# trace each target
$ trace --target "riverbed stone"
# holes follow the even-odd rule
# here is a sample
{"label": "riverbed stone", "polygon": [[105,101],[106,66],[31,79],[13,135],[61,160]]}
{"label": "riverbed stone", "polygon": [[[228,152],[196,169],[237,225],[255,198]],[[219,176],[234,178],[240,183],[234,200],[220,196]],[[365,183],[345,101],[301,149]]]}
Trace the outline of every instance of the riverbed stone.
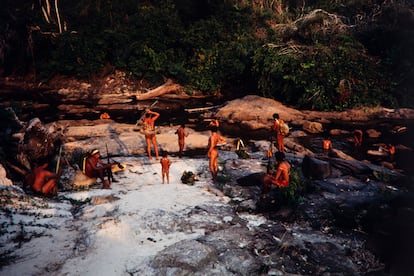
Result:
{"label": "riverbed stone", "polygon": [[193,272],[203,267],[208,263],[213,262],[218,258],[217,254],[213,248],[209,246],[194,240],[187,240],[172,245],[163,250],[157,254],[154,258],[152,262],[152,266],[159,269],[164,268],[181,268],[187,271],[191,271]]}
{"label": "riverbed stone", "polygon": [[302,171],[305,177],[307,177],[313,179],[323,179],[329,177],[331,174],[331,168],[329,162],[324,161],[316,158],[311,157],[307,155],[303,158],[302,167]]}

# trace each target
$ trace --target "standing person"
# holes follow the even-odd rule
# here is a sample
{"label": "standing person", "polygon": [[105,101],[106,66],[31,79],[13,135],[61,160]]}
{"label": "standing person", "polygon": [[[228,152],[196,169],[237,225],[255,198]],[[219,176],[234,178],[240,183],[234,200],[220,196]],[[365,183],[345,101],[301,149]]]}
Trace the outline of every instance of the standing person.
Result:
{"label": "standing person", "polygon": [[[103,188],[106,189],[110,189],[110,177],[112,173],[111,171],[111,167],[117,163],[104,163],[100,158],[100,154],[99,150],[95,149],[91,153],[86,159],[85,168],[85,173],[88,177],[93,178],[100,178],[103,184]],[[107,176],[107,179],[105,179],[105,176]]]}
{"label": "standing person", "polygon": [[156,139],[155,127],[154,125],[156,120],[159,118],[160,114],[149,109],[146,109],[146,113],[143,119],[143,134],[144,132],[147,148],[147,153],[150,161],[152,159],[151,154],[151,142],[154,148],[156,159],[157,160],[159,159],[157,142]]}
{"label": "standing person", "polygon": [[184,150],[185,144],[185,137],[188,137],[189,133],[187,132],[185,132],[185,124],[181,124],[181,126],[177,129],[176,133],[178,136],[179,153],[179,157],[181,158]]}
{"label": "standing person", "polygon": [[210,127],[215,127],[219,128],[219,123],[218,119],[212,119],[210,123],[209,124]]}
{"label": "standing person", "polygon": [[34,170],[25,177],[25,184],[30,186],[36,193],[47,196],[53,196],[57,195],[57,185],[58,175],[54,173],[47,170],[48,164],[49,163],[45,162],[40,165],[35,167]]}
{"label": "standing person", "polygon": [[164,184],[165,177],[167,180],[167,184],[169,184],[169,169],[171,165],[171,162],[168,157],[168,153],[165,151],[163,154],[163,156],[160,161],[160,162],[162,169],[162,184]]}
{"label": "standing person", "polygon": [[208,152],[207,154],[209,158],[209,168],[212,176],[213,182],[216,182],[216,179],[218,171],[218,153],[217,144],[225,142],[225,138],[218,134],[218,129],[216,126],[212,126],[211,130],[212,132],[211,136],[209,137],[208,146]]}
{"label": "standing person", "polygon": [[276,138],[278,151],[283,152],[284,152],[284,135],[282,134],[280,129],[281,121],[278,113],[274,113],[273,115],[274,121],[274,125],[273,123],[272,129],[276,134]]}
{"label": "standing person", "polygon": [[362,145],[363,139],[363,134],[362,130],[358,129],[353,132],[354,144],[357,147]]}
{"label": "standing person", "polygon": [[277,165],[277,169],[275,174],[273,174],[267,173],[264,177],[264,191],[265,193],[269,191],[271,186],[274,185],[280,188],[289,186],[290,176],[290,170],[291,166],[285,159],[285,154],[279,151],[275,153],[275,157]]}

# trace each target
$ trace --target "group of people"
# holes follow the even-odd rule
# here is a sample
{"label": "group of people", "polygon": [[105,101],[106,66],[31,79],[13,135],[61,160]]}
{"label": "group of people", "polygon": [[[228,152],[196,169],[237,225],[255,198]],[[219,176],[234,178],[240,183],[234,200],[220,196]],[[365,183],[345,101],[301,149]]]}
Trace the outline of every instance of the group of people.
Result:
{"label": "group of people", "polygon": [[[29,186],[33,191],[41,195],[48,196],[55,196],[57,195],[59,175],[50,171],[48,162],[37,162],[40,164],[35,164],[33,170],[25,176],[25,186]],[[82,171],[88,178],[97,178],[101,180],[104,189],[110,189],[111,182],[116,182],[112,173],[112,167],[119,163],[110,162],[106,163],[101,160],[100,150],[94,149],[89,154],[83,161]],[[149,109],[146,109],[142,121],[143,125],[142,132],[145,136],[147,153],[149,159],[152,159],[151,145],[153,147],[156,159],[159,160],[159,153],[156,138],[155,125],[155,121],[159,118],[160,114]],[[160,161],[162,176],[162,184],[166,180],[169,184],[169,169],[171,165],[171,162],[168,157],[168,153],[164,152]],[[185,145],[185,138],[190,134],[185,131],[185,126],[183,123],[177,130],[179,150],[178,155],[182,157]]]}
{"label": "group of people", "polygon": [[[276,171],[267,171],[264,177],[263,181],[264,185],[263,189],[263,193],[268,193],[272,186],[275,186],[281,188],[289,186],[290,177],[290,173],[291,165],[287,162],[285,158],[284,147],[284,140],[285,136],[281,130],[281,125],[283,122],[280,118],[279,114],[275,113],[273,116],[274,121],[272,127],[272,134],[270,140],[272,149],[273,139],[275,136],[276,140],[277,151],[274,155],[276,163]],[[268,156],[270,159],[273,155],[272,151]]]}
{"label": "group of people", "polygon": [[[276,137],[278,151],[275,155],[275,159],[278,166],[277,171],[273,174],[267,174],[265,178],[265,190],[274,185],[281,187],[287,186],[289,182],[289,175],[290,165],[285,159],[283,141],[284,137],[280,132],[278,128],[280,123],[279,114],[274,114],[274,124],[272,127]],[[28,185],[37,193],[48,196],[52,196],[57,194],[57,183],[59,178],[58,174],[48,170],[49,163],[45,162],[35,167],[31,173],[26,177],[25,182]],[[100,178],[104,189],[110,189],[111,182],[115,182],[111,168],[118,163],[106,163],[101,160],[100,150],[94,149],[84,161],[83,173],[90,178]],[[208,140],[207,153],[209,160],[209,168],[213,182],[216,182],[219,169],[218,160],[219,155],[218,146],[227,140],[219,133],[219,121],[215,119],[210,122],[211,135]],[[153,147],[156,159],[159,160],[159,152],[157,144],[155,128],[155,121],[160,117],[160,113],[146,109],[142,121],[143,124],[142,131],[145,137],[147,154],[149,159],[152,160],[152,153],[151,146]],[[169,170],[171,162],[166,151],[164,151],[160,160],[162,177],[162,183],[169,182]],[[189,134],[185,129],[185,125],[182,123],[175,133],[178,137],[178,143],[179,149],[178,154],[181,159],[185,146],[185,139]]]}

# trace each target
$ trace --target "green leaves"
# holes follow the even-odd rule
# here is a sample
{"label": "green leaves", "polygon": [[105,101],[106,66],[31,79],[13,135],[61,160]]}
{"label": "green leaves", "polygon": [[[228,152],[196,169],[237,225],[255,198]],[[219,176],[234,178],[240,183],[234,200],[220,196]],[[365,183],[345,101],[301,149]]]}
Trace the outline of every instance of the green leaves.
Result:
{"label": "green leaves", "polygon": [[[67,30],[61,34],[54,33],[50,24],[45,24],[40,7],[7,0],[4,16],[1,20],[5,44],[3,48],[5,72],[9,74],[14,71],[30,71],[30,66],[35,66],[37,76],[47,78],[54,74],[90,77],[101,72],[107,65],[124,71],[129,76],[149,81],[156,85],[164,77],[173,78],[185,86],[211,94],[219,89],[224,93],[256,93],[297,107],[323,110],[332,109],[342,109],[357,105],[372,105],[383,104],[391,107],[399,104],[394,94],[403,100],[399,103],[414,105],[414,98],[411,87],[413,68],[412,48],[413,42],[411,8],[394,4],[372,5],[371,1],[313,1],[315,7],[324,8],[339,21],[331,22],[324,11],[311,22],[304,20],[297,31],[292,23],[301,22],[314,7],[285,1],[286,13],[276,16],[273,10],[264,8],[258,11],[252,2],[218,1],[161,0],[153,1],[124,0],[120,1],[84,1],[59,3],[59,10]],[[356,22],[356,14],[366,14],[364,24]],[[341,26],[341,31],[323,25],[327,22],[333,26]],[[373,14],[377,14],[373,22],[366,21]],[[19,32],[15,32],[10,26],[19,26]],[[382,13],[372,13],[377,7]],[[281,33],[280,28],[289,30]]]}
{"label": "green leaves", "polygon": [[[321,110],[342,109],[360,105],[376,105],[380,103],[389,102],[389,96],[383,91],[390,88],[384,80],[381,68],[377,61],[367,56],[359,44],[348,37],[346,43],[336,42],[329,45],[296,45],[288,44],[275,46],[270,44],[265,45],[257,50],[254,57],[253,73],[258,77],[258,87],[264,97],[272,97],[280,101],[300,108]],[[340,85],[346,82],[346,86]],[[345,38],[341,37],[340,42]]]}

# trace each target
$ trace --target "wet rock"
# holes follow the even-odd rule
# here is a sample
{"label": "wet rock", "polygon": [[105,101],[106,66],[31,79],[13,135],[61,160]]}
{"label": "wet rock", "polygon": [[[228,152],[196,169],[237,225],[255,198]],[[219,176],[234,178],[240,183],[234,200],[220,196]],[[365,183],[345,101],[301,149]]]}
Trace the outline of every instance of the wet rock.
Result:
{"label": "wet rock", "polygon": [[[269,99],[254,95],[249,95],[239,99],[229,101],[224,107],[220,108],[216,114],[216,117],[221,118],[225,118],[233,122],[256,121],[257,123],[256,128],[262,128],[264,124],[269,128],[269,121],[271,124],[273,114],[278,113],[282,119],[288,122],[296,119],[303,118],[303,114],[299,111],[285,106],[279,102]],[[246,112],[247,109],[253,112]]]}
{"label": "wet rock", "polygon": [[242,248],[229,248],[224,252],[219,255],[219,259],[230,273],[238,275],[256,275],[260,273],[262,265],[262,261],[257,258],[253,254],[249,253],[252,251]]}
{"label": "wet rock", "polygon": [[[288,122],[299,120],[303,118],[303,114],[299,111],[285,106],[279,102],[269,99],[254,95],[249,95],[240,99],[236,99],[228,102],[216,112],[215,117],[225,122],[225,123],[220,126],[223,132],[230,133],[238,135],[242,134],[246,137],[251,137],[253,134],[257,137],[264,137],[268,138],[270,134],[270,130],[273,120],[272,116],[274,113],[278,113],[282,119]],[[246,110],[250,110],[252,112],[246,112]]]}
{"label": "wet rock", "polygon": [[350,131],[339,129],[331,129],[329,132],[330,135],[338,136],[339,135],[350,135],[351,133]]}
{"label": "wet rock", "polygon": [[323,161],[306,155],[303,159],[302,166],[302,171],[305,177],[315,179],[323,179],[329,177],[331,174],[331,168],[329,162]]}
{"label": "wet rock", "polygon": [[[203,264],[198,266],[195,274],[194,273],[191,267],[180,265],[179,271],[183,272],[185,271],[190,272],[195,275],[231,275],[229,274],[242,275],[259,275],[263,266],[261,258],[254,254],[256,242],[254,243],[256,234],[244,226],[239,223],[224,229],[210,232],[200,238],[196,241],[188,241],[189,246],[194,250],[195,249],[205,251],[204,248],[208,248],[208,250],[213,250],[214,254],[212,258],[203,258],[209,261],[208,263],[200,262]],[[174,274],[177,270],[175,265],[171,266],[167,270],[163,268],[162,272],[171,272],[174,268]],[[187,253],[191,249],[187,249]]]}
{"label": "wet rock", "polygon": [[368,137],[373,138],[377,138],[381,136],[381,132],[378,131],[374,129],[367,129],[365,132]]}
{"label": "wet rock", "polygon": [[366,164],[362,162],[354,160],[346,160],[338,158],[332,158],[328,160],[331,166],[341,171],[342,175],[350,175],[358,177],[365,180],[372,174],[372,169]]}
{"label": "wet rock", "polygon": [[351,258],[347,257],[348,253],[345,248],[341,247],[337,244],[329,242],[307,242],[305,246],[307,253],[308,251],[309,262],[318,263],[317,270],[312,272],[317,275],[329,274],[331,273],[333,274],[338,273],[346,275],[360,275],[357,268],[350,259]]}
{"label": "wet rock", "polygon": [[205,245],[197,241],[193,240],[187,240],[172,245],[161,251],[155,256],[151,264],[155,268],[165,275],[169,275],[168,271],[175,268],[183,271],[184,272],[194,272],[203,268],[207,264],[211,262],[215,262],[218,257],[216,252],[211,246]]}
{"label": "wet rock", "polygon": [[241,186],[255,186],[262,187],[263,185],[263,178],[265,174],[264,172],[257,172],[259,173],[254,173],[237,179],[237,184]]}
{"label": "wet rock", "polygon": [[324,131],[323,126],[321,123],[317,122],[305,121],[302,127],[304,130],[310,133],[322,133]]}
{"label": "wet rock", "polygon": [[307,155],[312,156],[315,154],[310,150],[308,149],[296,142],[292,139],[288,138],[285,138],[284,141],[285,148],[289,149],[292,152],[294,152],[301,155]]}

